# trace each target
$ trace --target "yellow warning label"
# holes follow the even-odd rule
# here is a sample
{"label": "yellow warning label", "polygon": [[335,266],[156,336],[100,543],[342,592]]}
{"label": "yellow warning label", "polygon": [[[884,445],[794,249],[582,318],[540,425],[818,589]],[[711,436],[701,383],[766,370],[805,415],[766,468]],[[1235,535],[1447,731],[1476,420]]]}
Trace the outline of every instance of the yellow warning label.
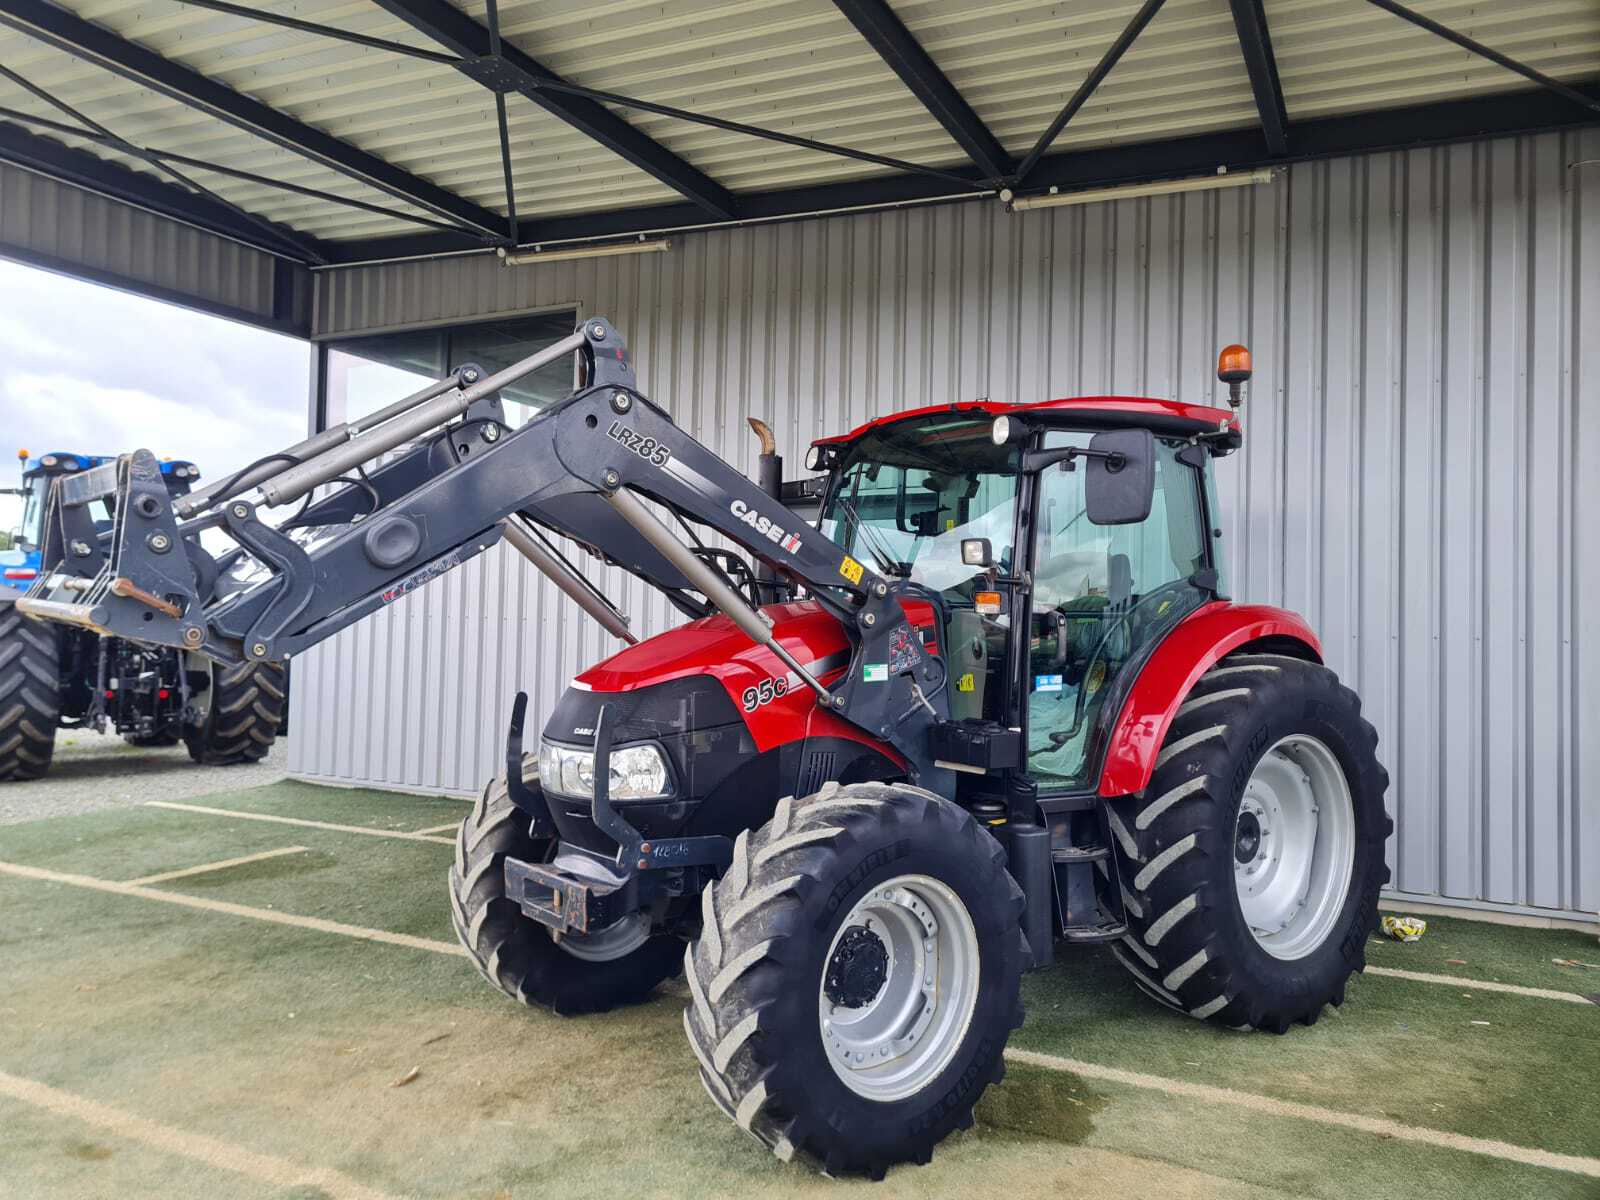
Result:
{"label": "yellow warning label", "polygon": [[959,692],[966,693],[970,693],[975,691],[975,678],[973,672],[967,672],[960,676],[957,682],[957,688]]}
{"label": "yellow warning label", "polygon": [[854,584],[860,584],[864,571],[863,565],[847,555],[839,568],[839,574]]}

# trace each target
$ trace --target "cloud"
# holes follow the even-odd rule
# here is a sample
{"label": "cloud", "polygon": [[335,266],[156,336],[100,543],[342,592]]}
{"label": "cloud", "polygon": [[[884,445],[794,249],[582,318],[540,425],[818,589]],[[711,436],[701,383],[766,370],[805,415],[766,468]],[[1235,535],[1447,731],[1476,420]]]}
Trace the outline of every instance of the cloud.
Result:
{"label": "cloud", "polygon": [[187,458],[199,464],[206,476],[213,479],[305,436],[310,353],[306,342],[172,305],[0,260],[0,454],[23,445],[37,453],[54,449],[106,455],[146,447],[160,457]]}

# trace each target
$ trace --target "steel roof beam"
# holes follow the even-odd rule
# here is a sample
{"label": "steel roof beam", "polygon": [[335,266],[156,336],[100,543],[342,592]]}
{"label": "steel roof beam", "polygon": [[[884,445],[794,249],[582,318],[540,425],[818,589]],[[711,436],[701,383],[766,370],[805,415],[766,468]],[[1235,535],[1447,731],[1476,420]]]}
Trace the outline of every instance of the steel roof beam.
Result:
{"label": "steel roof beam", "polygon": [[[508,218],[508,233],[513,244],[519,240],[519,224],[517,214],[514,175],[511,152],[505,94],[497,90],[494,94]],[[487,12],[491,54],[497,58],[501,57],[502,49],[496,0],[487,0]]]}
{"label": "steel roof beam", "polygon": [[1271,155],[1282,156],[1288,153],[1286,130],[1288,118],[1262,0],[1230,0],[1233,18],[1240,47],[1250,81],[1268,151]]}
{"label": "steel roof beam", "polygon": [[[307,259],[303,245],[309,241],[323,260],[335,258],[328,243],[319,243],[304,234],[285,231],[278,235],[244,219],[232,208],[154,177],[28,131],[8,121],[0,120],[0,160],[94,193],[220,235],[275,256],[303,263]],[[457,245],[466,243],[456,237]]]}
{"label": "steel roof beam", "polygon": [[622,107],[635,109],[762,139],[892,168],[896,170],[938,178],[962,187],[976,186],[971,179],[952,170],[943,169],[761,127],[753,126],[654,102],[562,82],[543,81],[539,85],[541,89],[585,97]]}
{"label": "steel roof beam", "polygon": [[162,151],[136,145],[108,131],[98,132],[0,105],[0,119],[43,129],[100,144],[153,164],[170,163],[228,176],[264,187],[374,214],[443,231],[458,232],[460,227],[414,214],[313,188],[267,177],[256,173],[169,151]]}
{"label": "steel roof beam", "polygon": [[1543,87],[1576,103],[1600,112],[1600,101],[1587,97],[1575,89],[1457,31],[1441,24],[1392,0],[1367,0],[1373,5],[1467,50],[1529,79]]}
{"label": "steel roof beam", "polygon": [[833,0],[839,10],[966,153],[987,179],[999,180],[1010,175],[1014,161],[884,0]]}
{"label": "steel roof beam", "polygon": [[1162,6],[1165,0],[1146,0],[1081,84],[1076,92],[1040,137],[1033,148],[1018,166],[1015,177],[1017,184],[1024,182],[1061,131],[1083,106]]}
{"label": "steel roof beam", "polygon": [[[1290,123],[1286,131],[1293,152],[1286,158],[1268,155],[1256,129],[1058,153],[1041,159],[1030,180],[1034,188],[1078,189],[1144,182],[1214,172],[1220,164],[1237,170],[1515,135],[1600,126],[1600,117],[1539,89]],[[789,221],[842,210],[961,200],[992,194],[948,187],[927,178],[896,174],[855,181],[741,196],[746,221]],[[540,224],[539,237],[544,242],[627,237],[733,224],[706,220],[704,213],[686,203],[549,218]],[[338,262],[360,262],[472,249],[463,239],[423,234],[335,243],[329,248]],[[1584,85],[1581,92],[1600,101],[1600,85]],[[974,185],[982,185],[975,170],[969,170]]]}
{"label": "steel roof beam", "polygon": [[454,65],[457,60],[453,55],[379,38],[299,19],[260,8],[231,3],[226,0],[178,0],[183,4],[316,35],[344,41],[370,48],[425,60],[444,65]]}
{"label": "steel roof beam", "polygon": [[257,136],[434,213],[486,233],[496,240],[503,238],[503,218],[493,212],[345,142],[43,0],[0,0],[0,22]]}
{"label": "steel roof beam", "polygon": [[489,31],[446,0],[374,0],[381,7],[460,57],[458,69],[494,92],[515,91],[693,202],[702,211],[724,221],[738,216],[738,203],[732,192],[595,101],[542,88],[541,83],[562,84],[565,80],[514,46],[504,44],[498,57],[493,54]]}
{"label": "steel roof beam", "polygon": [[270,239],[282,239],[294,248],[304,262],[326,263],[319,248],[295,234],[269,222],[186,175],[172,163],[150,155],[87,115],[1,63],[0,75],[71,118],[77,128],[68,127],[66,131],[109,146],[129,156],[145,161],[186,188],[232,211],[245,223],[259,229]]}

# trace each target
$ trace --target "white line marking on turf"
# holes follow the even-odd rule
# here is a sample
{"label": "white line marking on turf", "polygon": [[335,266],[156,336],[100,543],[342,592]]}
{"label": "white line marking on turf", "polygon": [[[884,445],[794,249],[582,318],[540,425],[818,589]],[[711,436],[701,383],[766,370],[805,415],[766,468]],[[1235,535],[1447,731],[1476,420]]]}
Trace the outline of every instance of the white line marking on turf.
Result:
{"label": "white line marking on turf", "polygon": [[1521,996],[1584,1004],[1594,1003],[1588,997],[1575,993],[1459,977],[1449,975],[1419,972],[1370,965],[1365,968],[1364,974],[1389,977],[1433,984],[1441,984],[1467,990],[1505,993]]}
{"label": "white line marking on turf", "polygon": [[[1524,1146],[1432,1129],[1209,1085],[1155,1076],[1017,1048],[1007,1048],[1004,1055],[1016,1061],[1113,1083],[1214,1103],[1226,1104],[1270,1115],[1293,1117],[1381,1136],[1484,1155],[1529,1165],[1600,1178],[1600,1159],[1566,1155]],[[360,939],[461,956],[466,951],[457,944],[152,889],[135,884],[114,882],[0,861],[0,873],[148,899]],[[38,1087],[0,1072],[0,1093],[10,1084]],[[378,1195],[370,1192],[340,1192],[335,1195]],[[1569,994],[1552,992],[1548,995],[1563,999]],[[1543,989],[1514,989],[1538,994]],[[1436,978],[1458,984],[1458,980],[1442,976]],[[190,1136],[167,1130],[177,1137]]]}
{"label": "white line marking on turf", "polygon": [[162,890],[0,861],[0,873],[34,880],[57,883],[122,895],[149,899],[209,911],[366,940],[454,955],[465,955],[466,951],[458,944],[260,908]]}
{"label": "white line marking on turf", "polygon": [[291,846],[236,858],[197,865],[192,867],[146,876],[126,881],[129,885],[144,886],[235,867],[290,854],[306,852],[308,848],[301,846]]}
{"label": "white line marking on turf", "polygon": [[443,833],[448,831],[452,832],[460,829],[461,821],[456,821],[445,824],[414,831],[412,831],[418,834],[436,834]]}
{"label": "white line marking on turf", "polygon": [[1224,1104],[1267,1115],[1291,1117],[1404,1141],[1478,1154],[1516,1163],[1600,1178],[1600,1159],[1567,1155],[1505,1142],[1409,1125],[1385,1118],[1371,1117],[1209,1085],[1145,1074],[1017,1048],[1007,1048],[1006,1058],[1047,1069],[1074,1073],[1083,1077],[1182,1097],[1210,1104]]}
{"label": "white line marking on turf", "polygon": [[114,1136],[250,1178],[277,1189],[314,1188],[338,1200],[388,1200],[388,1194],[365,1185],[330,1167],[307,1167],[199,1133],[184,1131],[33,1080],[0,1072],[0,1094],[28,1105],[94,1126]]}
{"label": "white line marking on turf", "polygon": [[417,841],[453,846],[455,840],[417,832],[383,830],[366,827],[317,821],[313,820],[163,801],[148,801],[147,806],[193,813],[259,821],[395,839]]}

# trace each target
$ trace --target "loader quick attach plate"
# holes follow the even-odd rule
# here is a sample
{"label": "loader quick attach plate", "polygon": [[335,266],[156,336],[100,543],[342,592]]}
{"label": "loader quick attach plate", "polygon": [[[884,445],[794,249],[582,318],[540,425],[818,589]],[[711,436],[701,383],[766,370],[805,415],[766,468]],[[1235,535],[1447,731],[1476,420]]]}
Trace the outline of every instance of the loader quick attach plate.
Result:
{"label": "loader quick attach plate", "polygon": [[504,866],[508,894],[517,901],[525,915],[556,932],[586,934],[592,926],[598,930],[625,915],[623,893],[629,889],[621,887],[607,888],[551,868],[508,858]]}

